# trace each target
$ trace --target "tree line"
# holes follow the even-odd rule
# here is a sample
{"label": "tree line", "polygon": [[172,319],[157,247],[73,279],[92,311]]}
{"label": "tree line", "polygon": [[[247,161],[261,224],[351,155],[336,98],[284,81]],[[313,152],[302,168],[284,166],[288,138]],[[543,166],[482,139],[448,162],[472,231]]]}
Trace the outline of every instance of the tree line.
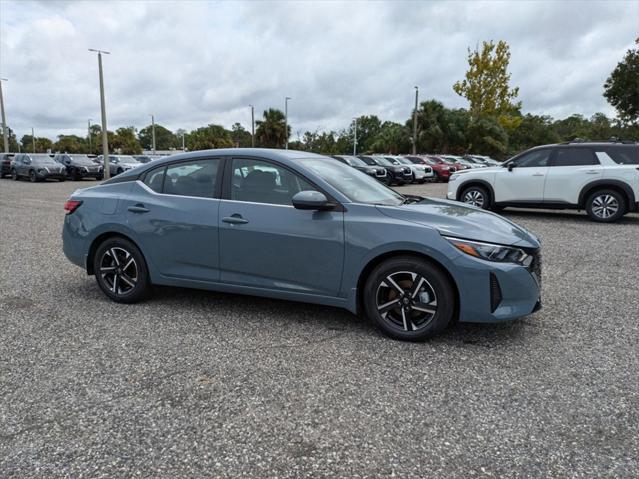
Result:
{"label": "tree line", "polygon": [[[417,110],[416,148],[418,152],[462,154],[467,153],[483,154],[503,158],[537,145],[580,139],[589,140],[604,140],[612,138],[639,140],[639,48],[629,50],[603,85],[604,96],[617,111],[617,118],[610,118],[602,113],[596,113],[589,118],[576,114],[563,119],[554,119],[546,115],[522,114],[522,103],[517,100],[519,89],[511,86],[508,70],[510,51],[507,43],[489,41],[474,51],[468,50],[468,69],[464,78],[453,85],[453,90],[468,101],[468,108],[450,109],[435,99],[421,102]],[[412,151],[413,133],[413,115],[402,123],[384,120],[375,115],[363,115],[341,130],[292,132],[291,126],[286,124],[283,111],[269,108],[256,123],[255,139],[242,124],[236,123],[229,129],[214,123],[188,131],[178,129],[174,132],[159,124],[155,125],[156,150],[196,150],[231,147],[249,147],[282,148],[288,137],[290,149],[329,154],[351,154],[357,129],[357,153],[378,153],[401,154]],[[22,136],[19,147],[23,151],[57,151],[100,154],[102,150],[101,126],[92,124],[86,137],[75,135],[59,135],[55,142],[43,137]],[[152,149],[152,129],[151,124],[139,130],[132,126],[107,131],[109,148],[124,154],[137,154]],[[18,140],[9,128],[10,150],[18,152]]]}

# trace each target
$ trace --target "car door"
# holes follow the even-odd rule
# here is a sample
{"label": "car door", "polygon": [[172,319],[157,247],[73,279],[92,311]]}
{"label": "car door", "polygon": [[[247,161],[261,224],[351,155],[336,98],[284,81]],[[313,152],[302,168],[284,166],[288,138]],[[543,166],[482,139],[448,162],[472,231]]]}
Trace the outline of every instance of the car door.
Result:
{"label": "car door", "polygon": [[208,158],[173,163],[156,168],[146,173],[142,181],[135,182],[124,204],[129,227],[136,233],[144,253],[163,276],[189,280],[215,282],[219,280],[219,246],[218,232],[219,184],[221,180],[221,159]]}
{"label": "car door", "polygon": [[292,205],[292,198],[297,192],[318,189],[301,176],[277,163],[259,159],[232,158],[229,162],[225,176],[225,192],[220,203],[219,224],[221,281],[233,284],[284,291],[331,296],[336,296],[340,289],[344,250],[344,219],[342,211],[313,211],[296,209]]}
{"label": "car door", "polygon": [[29,168],[31,164],[31,160],[28,155],[23,155],[20,160],[17,166],[18,174],[20,176],[28,176],[29,172]]}
{"label": "car door", "polygon": [[544,196],[544,188],[547,174],[550,167],[551,148],[542,148],[528,152],[512,160],[506,165],[495,173],[494,186],[495,202],[519,202],[542,203]]}
{"label": "car door", "polygon": [[568,146],[556,148],[552,158],[545,185],[544,194],[544,202],[578,204],[580,190],[587,184],[603,177],[603,169],[593,150],[584,146]]}

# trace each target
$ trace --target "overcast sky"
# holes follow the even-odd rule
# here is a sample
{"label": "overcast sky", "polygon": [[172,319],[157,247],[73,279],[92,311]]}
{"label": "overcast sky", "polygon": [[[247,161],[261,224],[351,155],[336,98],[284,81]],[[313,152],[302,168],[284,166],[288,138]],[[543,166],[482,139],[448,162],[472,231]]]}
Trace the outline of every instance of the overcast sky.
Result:
{"label": "overcast sky", "polygon": [[284,108],[284,96],[290,96],[289,117],[294,131],[344,128],[355,115],[376,114],[385,120],[405,121],[411,112],[415,85],[419,86],[421,99],[435,98],[449,107],[467,107],[465,100],[454,93],[451,85],[465,74],[467,49],[485,40],[505,40],[511,45],[512,86],[519,86],[524,111],[562,118],[576,112],[589,116],[598,111],[615,114],[602,96],[604,80],[639,35],[639,1],[435,2],[297,2],[113,1],[48,2],[0,0],[0,75],[10,80],[3,85],[8,124],[21,136],[35,127],[36,135],[54,137],[58,134],[84,134],[88,117],[100,121],[97,60],[86,48],[100,48],[113,53],[104,57],[108,129],[131,125],[141,128],[150,123],[149,114],[154,113],[157,122],[174,130],[215,123],[230,127],[236,120],[250,129],[250,103],[256,106],[256,118],[268,107]]}

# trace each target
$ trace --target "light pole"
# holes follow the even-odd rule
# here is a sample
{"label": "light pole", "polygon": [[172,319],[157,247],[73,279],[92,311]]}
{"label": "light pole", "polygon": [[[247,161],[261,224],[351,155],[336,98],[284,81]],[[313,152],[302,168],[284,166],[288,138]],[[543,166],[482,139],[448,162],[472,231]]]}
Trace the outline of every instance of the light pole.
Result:
{"label": "light pole", "polygon": [[185,149],[185,133],[183,130],[181,137],[182,135],[182,150],[184,153]]}
{"label": "light pole", "polygon": [[103,165],[104,179],[110,179],[110,171],[108,151],[108,143],[107,126],[106,115],[105,100],[102,61],[102,54],[110,54],[110,52],[93,49],[89,49],[89,51],[98,53],[99,78],[100,90],[101,110],[102,132],[103,160]]}
{"label": "light pole", "polygon": [[285,149],[288,149],[288,136],[289,138],[288,131],[288,101],[292,99],[293,98],[287,97],[285,99]]}
{"label": "light pole", "polygon": [[155,130],[154,115],[150,115],[152,122],[152,148],[153,154],[155,154],[156,148],[156,141]]}
{"label": "light pole", "polygon": [[254,111],[254,107],[253,105],[249,105],[251,109],[251,145],[253,149],[255,146],[255,130]]}
{"label": "light pole", "polygon": [[34,129],[32,126],[32,152],[35,153],[35,138]]}
{"label": "light pole", "polygon": [[91,120],[93,120],[89,118],[87,123],[88,125],[88,136],[89,152],[87,153],[91,154],[92,150],[91,133]]}
{"label": "light pole", "polygon": [[357,117],[353,118],[354,125],[354,129],[353,148],[353,156],[356,156],[357,146]]}
{"label": "light pole", "polygon": [[417,138],[417,119],[418,99],[418,95],[419,91],[417,86],[415,86],[415,105],[413,119],[413,139],[412,154],[416,156],[416,152],[417,144],[416,145]]}
{"label": "light pole", "polygon": [[0,78],[0,105],[2,124],[3,133],[4,147],[4,152],[7,153],[9,152],[9,148],[8,135],[6,120],[4,105],[2,89],[2,81],[9,81],[5,78]]}

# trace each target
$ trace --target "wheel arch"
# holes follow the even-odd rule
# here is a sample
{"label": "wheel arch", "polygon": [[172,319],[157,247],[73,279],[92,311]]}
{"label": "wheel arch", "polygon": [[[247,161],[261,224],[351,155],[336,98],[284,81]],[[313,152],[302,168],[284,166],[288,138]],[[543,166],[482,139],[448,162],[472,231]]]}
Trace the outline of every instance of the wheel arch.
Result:
{"label": "wheel arch", "polygon": [[95,274],[94,267],[94,257],[98,247],[102,243],[106,240],[116,237],[124,239],[130,242],[137,247],[148,267],[148,262],[142,250],[137,242],[129,236],[121,232],[109,231],[96,236],[91,243],[87,254],[86,265],[86,270],[88,275],[92,275]]}
{"label": "wheel arch", "polygon": [[461,183],[457,189],[456,198],[457,201],[461,201],[462,196],[464,191],[468,188],[474,186],[479,186],[483,187],[487,190],[490,197],[489,199],[490,203],[494,203],[495,197],[494,190],[492,186],[488,181],[480,179],[470,179]]}
{"label": "wheel arch", "polygon": [[384,261],[392,258],[404,256],[412,256],[421,259],[430,263],[440,270],[448,279],[452,285],[455,298],[455,302],[453,320],[455,321],[459,318],[460,298],[459,287],[455,279],[444,265],[436,259],[426,254],[412,250],[396,250],[382,253],[369,260],[360,273],[357,283],[357,313],[360,314],[363,310],[363,292],[365,283],[373,270]]}
{"label": "wheel arch", "polygon": [[636,200],[631,186],[619,180],[609,179],[601,179],[590,183],[584,186],[579,194],[578,205],[581,209],[586,206],[586,202],[589,196],[595,191],[601,189],[609,189],[614,190],[622,194],[626,202],[626,207],[631,209]]}

